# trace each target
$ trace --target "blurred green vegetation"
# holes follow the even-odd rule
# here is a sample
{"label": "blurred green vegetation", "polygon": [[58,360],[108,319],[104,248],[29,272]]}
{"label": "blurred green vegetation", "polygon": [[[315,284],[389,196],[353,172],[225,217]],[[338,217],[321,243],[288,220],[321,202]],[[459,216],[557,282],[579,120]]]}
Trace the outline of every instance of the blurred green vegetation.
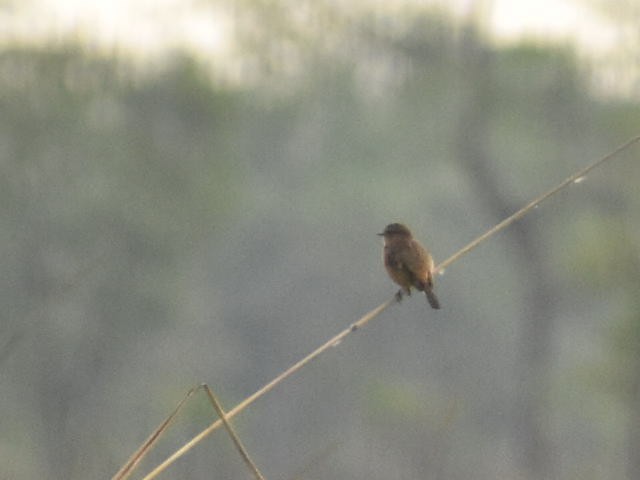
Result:
{"label": "blurred green vegetation", "polygon": [[[244,42],[248,84],[226,84],[219,71],[183,53],[172,56],[165,65],[142,70],[121,57],[91,55],[79,44],[33,49],[7,46],[0,54],[0,296],[3,305],[0,329],[0,478],[109,478],[192,385],[208,382],[229,408],[395,291],[382,269],[376,232],[392,221],[406,221],[440,260],[573,171],[639,133],[640,109],[636,99],[610,99],[591,94],[588,69],[567,49],[525,44],[504,50],[493,47],[473,25],[457,25],[441,16],[411,15],[400,26],[378,17],[342,20],[319,8],[315,19],[327,28],[326,43],[314,43],[270,20]],[[636,449],[640,436],[640,355],[638,310],[640,207],[638,149],[599,169],[450,268],[436,286],[445,309],[434,314],[421,298],[409,298],[236,419],[242,438],[268,478],[286,478],[329,445],[340,445],[327,461],[313,465],[313,478],[640,478]],[[247,472],[220,431],[170,470],[174,478],[243,478]],[[191,411],[155,454],[158,459],[205,426],[213,416],[200,406]]]}

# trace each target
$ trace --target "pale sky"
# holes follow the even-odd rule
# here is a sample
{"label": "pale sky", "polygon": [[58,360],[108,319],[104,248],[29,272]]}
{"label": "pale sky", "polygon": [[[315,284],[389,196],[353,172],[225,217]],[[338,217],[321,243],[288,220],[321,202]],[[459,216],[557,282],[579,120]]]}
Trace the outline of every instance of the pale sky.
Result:
{"label": "pale sky", "polygon": [[[11,39],[27,43],[39,43],[71,36],[96,49],[112,50],[116,45],[120,52],[149,60],[174,47],[181,47],[194,52],[204,58],[223,58],[228,52],[228,33],[232,26],[223,8],[233,5],[234,0],[213,1],[193,0],[15,0],[0,8],[0,41]],[[444,6],[458,16],[468,15],[468,10],[480,5],[485,7],[484,18],[495,41],[499,43],[508,43],[524,38],[541,42],[556,41],[573,44],[581,56],[591,61],[608,58],[622,42],[625,33],[587,7],[589,2],[577,0],[333,0],[333,4],[341,9],[389,9],[391,15],[394,9],[408,6],[416,8],[432,5]]]}
{"label": "pale sky", "polygon": [[[0,21],[6,27],[4,35],[16,36],[25,41],[41,41],[45,35],[81,34],[89,42],[107,45],[122,41],[133,48],[151,51],[170,45],[182,44],[205,49],[219,48],[224,41],[224,20],[211,29],[211,20],[224,16],[215,12],[215,2],[192,0],[23,0],[13,2],[13,6],[0,10]],[[508,41],[524,36],[543,40],[557,39],[574,41],[579,44],[588,44],[588,48],[606,49],[615,41],[616,31],[579,0],[493,0],[482,2],[471,0],[357,0],[350,3],[362,9],[370,5],[377,9],[405,5],[415,6],[444,5],[458,15],[464,15],[466,10],[478,4],[491,6],[491,12],[486,19],[497,40]],[[218,2],[229,6],[233,0]]]}

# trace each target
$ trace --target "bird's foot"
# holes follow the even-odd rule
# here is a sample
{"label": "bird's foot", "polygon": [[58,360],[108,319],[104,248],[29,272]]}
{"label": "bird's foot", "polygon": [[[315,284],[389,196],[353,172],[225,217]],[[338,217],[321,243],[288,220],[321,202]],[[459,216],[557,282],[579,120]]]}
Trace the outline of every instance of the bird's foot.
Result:
{"label": "bird's foot", "polygon": [[400,303],[403,297],[403,293],[404,293],[402,289],[399,289],[395,295],[395,299],[397,303]]}

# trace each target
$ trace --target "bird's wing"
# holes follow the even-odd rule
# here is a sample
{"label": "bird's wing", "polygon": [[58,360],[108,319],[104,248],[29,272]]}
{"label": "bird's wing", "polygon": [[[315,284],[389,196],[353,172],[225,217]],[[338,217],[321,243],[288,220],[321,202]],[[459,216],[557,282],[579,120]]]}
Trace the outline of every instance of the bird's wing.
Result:
{"label": "bird's wing", "polygon": [[433,266],[431,258],[422,245],[414,240],[414,248],[404,249],[400,252],[399,261],[402,262],[404,268],[409,272],[412,279],[412,284],[417,285],[419,283],[430,282],[430,273]]}
{"label": "bird's wing", "polygon": [[423,248],[418,245],[414,245],[414,248],[407,248],[401,249],[398,253],[398,261],[402,263],[405,267],[414,273],[420,273],[414,271],[416,267],[427,264],[427,260],[426,255]]}

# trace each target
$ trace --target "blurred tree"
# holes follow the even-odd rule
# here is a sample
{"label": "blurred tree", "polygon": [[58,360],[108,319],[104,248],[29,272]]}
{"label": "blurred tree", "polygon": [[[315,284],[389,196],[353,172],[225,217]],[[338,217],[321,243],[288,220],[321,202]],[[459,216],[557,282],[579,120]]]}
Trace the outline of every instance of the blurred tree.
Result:
{"label": "blurred tree", "polygon": [[[511,227],[507,233],[514,243],[521,282],[527,285],[523,292],[519,347],[517,393],[512,422],[515,449],[523,469],[530,478],[553,478],[554,465],[550,447],[545,430],[545,423],[549,421],[544,413],[547,409],[546,398],[553,328],[554,289],[551,272],[547,268],[544,254],[538,246],[535,229],[529,220],[524,218]],[[468,29],[461,38],[459,56],[461,73],[459,87],[463,93],[459,114],[459,126],[454,132],[454,144],[458,153],[458,160],[466,171],[478,198],[483,200],[496,223],[518,210],[522,202],[515,203],[506,192],[505,179],[496,165],[491,160],[491,132],[498,113],[496,98],[500,96],[501,87],[499,66],[496,62],[494,53],[484,46],[473,29]],[[536,96],[540,98],[546,94],[541,90]]]}
{"label": "blurred tree", "polygon": [[87,391],[108,385],[116,367],[107,359],[119,356],[123,362],[143,337],[170,324],[183,294],[175,280],[179,270],[189,264],[190,255],[200,255],[213,225],[231,210],[236,193],[230,166],[234,158],[227,140],[234,107],[232,97],[210,91],[204,72],[187,59],[144,80],[143,89],[136,86],[140,79],[121,61],[96,59],[73,47],[66,49],[35,51],[5,50],[0,61],[1,118],[0,135],[3,139],[1,187],[2,206],[4,322],[5,361],[14,367],[8,380],[13,398],[26,398],[25,406],[14,405],[28,420],[35,444],[46,453],[43,459],[52,477],[67,478],[86,445],[78,444],[73,435],[90,427],[69,414],[87,408]]}

